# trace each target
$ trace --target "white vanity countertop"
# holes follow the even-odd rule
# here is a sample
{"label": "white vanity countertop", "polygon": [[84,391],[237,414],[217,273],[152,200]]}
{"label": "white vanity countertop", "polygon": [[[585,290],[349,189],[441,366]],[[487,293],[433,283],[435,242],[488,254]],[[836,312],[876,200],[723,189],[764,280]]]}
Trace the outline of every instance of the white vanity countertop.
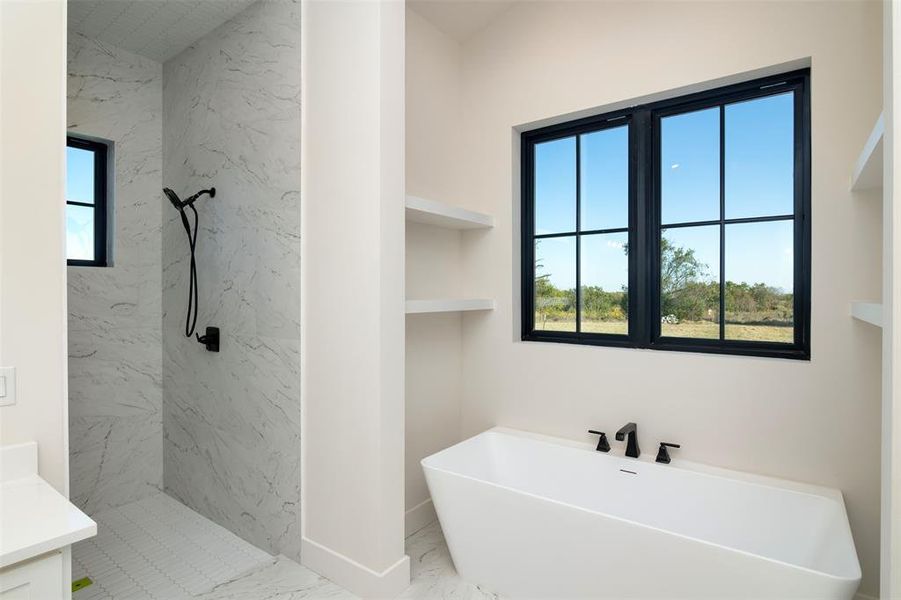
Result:
{"label": "white vanity countertop", "polygon": [[96,523],[76,507],[37,474],[37,449],[34,443],[3,447],[0,451],[0,568],[2,568],[96,535]]}

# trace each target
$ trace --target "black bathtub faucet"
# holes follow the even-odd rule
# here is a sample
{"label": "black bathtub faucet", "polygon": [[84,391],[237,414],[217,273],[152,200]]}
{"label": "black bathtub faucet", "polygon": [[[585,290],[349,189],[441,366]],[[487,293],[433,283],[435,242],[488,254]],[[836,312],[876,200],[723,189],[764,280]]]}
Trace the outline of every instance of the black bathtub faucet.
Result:
{"label": "black bathtub faucet", "polygon": [[633,458],[639,458],[640,454],[640,451],[637,439],[637,426],[634,422],[630,422],[617,431],[615,436],[617,441],[623,441],[628,434],[627,446],[625,456]]}

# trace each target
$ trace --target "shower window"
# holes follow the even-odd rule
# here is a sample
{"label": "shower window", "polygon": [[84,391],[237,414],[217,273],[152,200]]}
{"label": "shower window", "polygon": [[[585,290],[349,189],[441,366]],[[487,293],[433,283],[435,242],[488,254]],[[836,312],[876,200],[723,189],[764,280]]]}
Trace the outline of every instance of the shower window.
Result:
{"label": "shower window", "polygon": [[66,184],[66,250],[67,264],[75,266],[107,266],[107,165],[109,149],[108,143],[71,136],[67,136]]}
{"label": "shower window", "polygon": [[522,340],[810,359],[810,197],[809,71],[805,70],[708,91],[522,133]]}

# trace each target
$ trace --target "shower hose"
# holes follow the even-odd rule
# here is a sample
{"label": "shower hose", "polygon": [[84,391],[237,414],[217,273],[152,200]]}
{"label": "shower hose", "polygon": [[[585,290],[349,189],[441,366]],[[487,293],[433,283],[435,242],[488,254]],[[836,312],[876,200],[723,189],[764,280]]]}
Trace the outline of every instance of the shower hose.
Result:
{"label": "shower hose", "polygon": [[187,312],[185,326],[185,333],[186,337],[190,337],[194,334],[196,327],[198,307],[198,291],[197,272],[195,254],[197,237],[199,226],[199,215],[192,203],[187,206],[193,211],[194,219],[193,231],[185,211],[180,209],[180,214],[182,222],[188,237],[190,252],[190,275]]}

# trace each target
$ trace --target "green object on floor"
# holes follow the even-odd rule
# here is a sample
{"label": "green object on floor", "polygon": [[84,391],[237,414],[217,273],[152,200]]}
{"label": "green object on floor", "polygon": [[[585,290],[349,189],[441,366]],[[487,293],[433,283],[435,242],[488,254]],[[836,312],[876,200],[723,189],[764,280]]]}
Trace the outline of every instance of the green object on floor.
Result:
{"label": "green object on floor", "polygon": [[90,586],[93,582],[89,577],[85,577],[80,579],[73,582],[72,585],[72,591],[73,593],[77,591],[86,587]]}

